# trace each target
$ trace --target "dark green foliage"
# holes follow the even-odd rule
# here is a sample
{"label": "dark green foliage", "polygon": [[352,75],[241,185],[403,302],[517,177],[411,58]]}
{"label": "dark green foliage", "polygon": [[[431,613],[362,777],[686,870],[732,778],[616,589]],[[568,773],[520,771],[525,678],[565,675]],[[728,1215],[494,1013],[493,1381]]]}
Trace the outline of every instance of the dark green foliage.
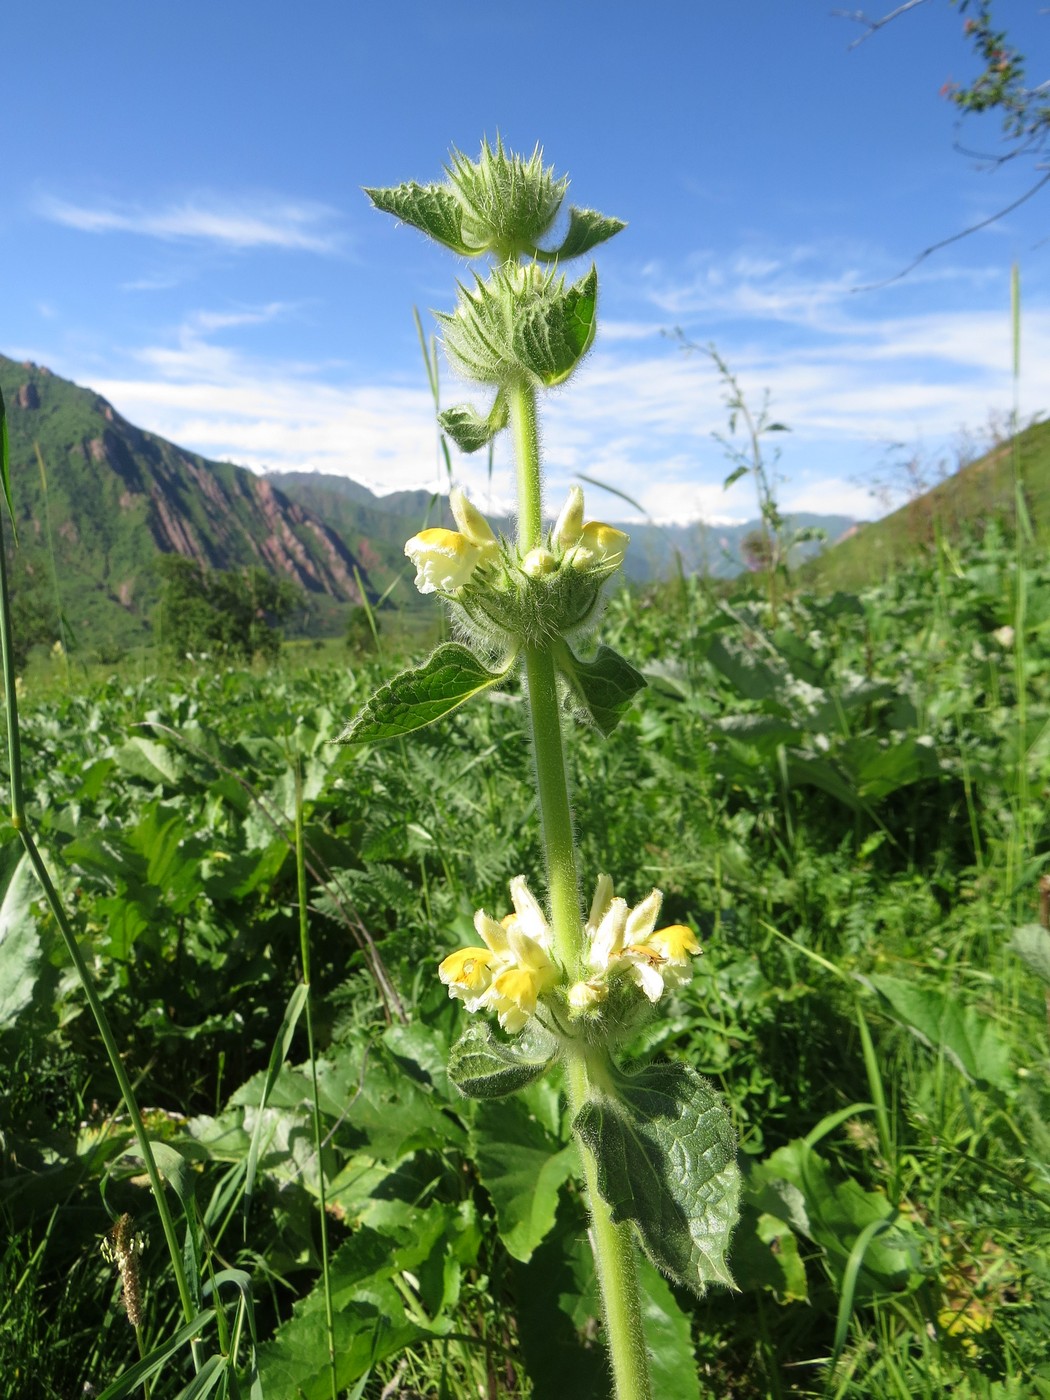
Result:
{"label": "dark green foliage", "polygon": [[[947,552],[865,594],[785,600],[774,624],[755,597],[714,598],[696,579],[612,597],[604,635],[649,681],[609,738],[578,725],[571,760],[583,881],[606,869],[632,903],[658,884],[667,920],[697,927],[705,950],[694,977],[626,1047],[638,1070],[662,1055],[710,1079],[728,1099],[744,1170],[744,1216],[727,1263],[740,1293],[712,1289],[703,1303],[643,1272],[648,1327],[664,1371],[659,1394],[685,1396],[694,1348],[705,1393],[760,1400],[797,1393],[849,1398],[1040,1395],[1048,1356],[1050,1084],[1037,880],[1050,859],[1050,678],[1043,661],[1050,576],[1038,556],[1025,567],[1026,611],[1018,613],[1016,555],[991,534],[969,554]],[[347,748],[332,743],[345,719],[403,662],[261,678],[237,670],[26,699],[23,740],[31,808],[156,1136],[191,1161],[205,1254],[249,1278],[267,1393],[326,1393],[310,1079],[301,1020],[267,1098],[246,1236],[241,1227],[244,1175],[268,1064],[299,979],[295,881],[289,837],[298,763],[302,777],[320,1098],[342,1385],[375,1400],[392,1380],[425,1395],[607,1394],[605,1363],[566,1118],[549,1077],[513,1097],[474,1103],[448,1082],[448,1051],[472,1020],[436,981],[441,957],[476,940],[473,911],[507,912],[507,879],[520,873],[543,886],[531,774],[515,677],[404,742]],[[56,1395],[107,1385],[135,1355],[97,1242],[124,1209],[147,1234],[147,1346],[163,1344],[178,1328],[175,1296],[115,1102],[111,1079],[9,829],[1,843],[0,1062],[9,1068],[0,1100],[0,1223],[7,1235],[0,1303],[1,1374],[55,1358]],[[639,1217],[674,1208],[642,1189],[646,1160],[620,1141]],[[184,1348],[153,1386],[156,1400],[172,1400],[191,1378]],[[397,1005],[378,987],[372,942],[399,994]],[[501,1070],[485,1044],[473,1067]]]}
{"label": "dark green foliage", "polygon": [[291,614],[299,600],[299,590],[288,581],[276,579],[259,567],[237,571],[205,570],[193,561],[178,555],[165,555],[157,561],[163,585],[157,611],[157,634],[162,645],[176,657],[208,655],[214,658],[249,661],[257,654],[272,661],[279,652],[282,636],[276,625]]}

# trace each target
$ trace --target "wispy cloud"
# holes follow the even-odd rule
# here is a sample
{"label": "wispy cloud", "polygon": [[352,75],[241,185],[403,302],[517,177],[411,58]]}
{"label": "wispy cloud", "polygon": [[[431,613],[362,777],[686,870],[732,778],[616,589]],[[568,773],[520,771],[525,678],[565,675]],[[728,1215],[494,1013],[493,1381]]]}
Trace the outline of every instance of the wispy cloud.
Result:
{"label": "wispy cloud", "polygon": [[238,249],[267,248],[328,254],[337,251],[343,242],[336,226],[337,212],[329,206],[314,201],[297,201],[281,196],[247,196],[237,199],[202,193],[168,204],[153,206],[125,203],[80,203],[42,192],[36,200],[36,211],[44,219],[91,234],[128,233],[169,241],[202,241]]}
{"label": "wispy cloud", "polygon": [[[852,298],[847,274],[834,266],[810,266],[810,253],[797,250],[777,258],[748,255],[709,269],[726,313],[723,319],[692,312],[682,317],[687,333],[701,343],[714,333],[753,409],[769,390],[772,412],[792,430],[768,442],[784,452],[778,467],[785,507],[865,515],[879,510],[865,483],[892,442],[921,442],[938,453],[964,425],[976,430],[1011,404],[1009,312],[980,297],[932,297]],[[310,468],[354,477],[380,491],[445,485],[430,397],[413,366],[400,374],[378,370],[365,380],[337,364],[273,359],[252,344],[254,329],[297,314],[295,302],[201,308],[126,358],[122,373],[100,377],[70,365],[73,376],[98,388],[128,417],[186,447],[262,470]],[[598,343],[567,392],[553,394],[542,410],[549,499],[552,508],[581,473],[630,494],[657,520],[754,518],[756,507],[749,479],[723,492],[728,463],[714,434],[728,432],[724,386],[707,356],[683,354],[659,332],[668,324],[661,305],[644,291],[619,297],[606,291],[611,311]],[[1033,300],[1025,312],[1021,413],[1043,407],[1037,396],[1050,377],[1050,312]],[[454,460],[458,477],[486,507],[508,508],[514,487],[507,435],[498,439],[491,497],[484,453]],[[589,509],[614,520],[629,514],[622,501],[587,487]],[[446,402],[467,398],[484,407],[485,390],[452,384]],[[747,281],[764,283],[768,296],[743,296],[738,289]]]}

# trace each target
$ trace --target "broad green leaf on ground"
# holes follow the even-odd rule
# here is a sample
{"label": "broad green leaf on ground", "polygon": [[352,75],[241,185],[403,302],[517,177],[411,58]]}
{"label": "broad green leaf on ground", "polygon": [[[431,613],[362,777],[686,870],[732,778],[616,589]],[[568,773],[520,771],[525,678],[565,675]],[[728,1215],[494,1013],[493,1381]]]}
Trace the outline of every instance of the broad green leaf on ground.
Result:
{"label": "broad green leaf on ground", "polygon": [[643,1330],[649,1354],[654,1394],[661,1397],[672,1397],[676,1400],[700,1400],[701,1394],[691,1333],[691,1319],[678,1304],[668,1283],[648,1260],[642,1257],[637,1261],[641,1295]]}
{"label": "broad green leaf on ground", "polygon": [[406,182],[396,187],[380,188],[367,188],[363,191],[371,200],[375,208],[392,214],[401,221],[411,225],[458,254],[465,256],[476,254],[479,250],[465,243],[462,234],[462,220],[463,206],[449,188],[441,183],[422,186],[414,182]]}
{"label": "broad green leaf on ground", "polygon": [[343,730],[337,742],[348,744],[373,742],[405,734],[434,723],[506,676],[509,665],[494,673],[487,670],[472,651],[459,643],[448,643],[438,647],[424,665],[401,673],[377,691]]}
{"label": "broad green leaf on ground", "polygon": [[124,771],[152,783],[172,788],[179,788],[185,769],[184,761],[175,750],[154,740],[135,735],[114,751],[113,756],[118,766]]}
{"label": "broad green leaf on ground", "polygon": [[593,661],[583,661],[576,657],[569,647],[563,644],[557,649],[557,663],[578,701],[582,704],[601,733],[607,737],[614,730],[629,708],[635,695],[647,684],[645,677],[618,653],[607,646],[601,644]]}
{"label": "broad green leaf on ground", "polygon": [[500,1236],[510,1256],[525,1263],[553,1227],[561,1186],[579,1164],[575,1145],[561,1147],[538,1120],[522,1096],[490,1100],[479,1105],[471,1129],[471,1152],[481,1180],[495,1205]]}
{"label": "broad green leaf on ground", "polygon": [[[448,1330],[445,1323],[427,1327],[418,1314],[409,1320],[401,1293],[392,1279],[411,1266],[401,1256],[397,1241],[366,1226],[357,1230],[332,1256],[330,1268],[333,1307],[337,1389],[344,1390],[373,1365],[425,1337]],[[331,1400],[331,1380],[323,1288],[320,1279],[310,1295],[295,1305],[292,1318],[280,1326],[272,1339],[260,1345],[257,1355],[260,1380],[266,1395],[299,1397],[303,1400]],[[428,1237],[424,1211],[416,1212],[419,1238]]]}
{"label": "broad green leaf on ground", "polygon": [[473,1022],[467,1026],[451,1049],[448,1066],[449,1078],[463,1094],[476,1099],[499,1098],[518,1091],[545,1073],[553,1063],[556,1047],[554,1041],[537,1026],[531,1026],[514,1040],[501,1040],[487,1022]]}
{"label": "broad green leaf on ground", "polygon": [[873,1224],[885,1227],[870,1239],[859,1270],[859,1296],[868,1297],[880,1291],[900,1289],[917,1280],[919,1264],[918,1244],[908,1219],[897,1216],[884,1193],[865,1191],[857,1181],[836,1179],[826,1161],[803,1140],[796,1140],[750,1168],[746,1194],[747,1203],[822,1246],[831,1274],[841,1281],[857,1238]]}
{"label": "broad green leaf on ground", "polygon": [[8,1026],[33,1002],[38,980],[46,966],[38,925],[32,911],[32,901],[41,894],[35,874],[20,841],[8,843],[0,855],[0,887],[3,891],[0,903],[0,1028]]}
{"label": "broad green leaf on ground", "polygon": [[743,1292],[766,1289],[781,1303],[807,1300],[808,1294],[805,1266],[799,1253],[796,1235],[791,1225],[775,1215],[757,1211],[753,1205],[746,1203],[742,1208],[740,1222],[733,1237],[732,1262],[734,1277]]}
{"label": "broad green leaf on ground", "polygon": [[753,700],[775,699],[784,687],[786,678],[783,669],[775,668],[744,645],[730,647],[722,636],[716,635],[712,640],[707,651],[707,658],[744,697]]}
{"label": "broad green leaf on ground", "polygon": [[944,1053],[969,1079],[1006,1090],[1014,1084],[1009,1045],[1000,1036],[992,1018],[975,1007],[962,1004],[956,991],[908,981],[883,974],[871,974],[858,979],[873,988],[889,1007],[895,1017],[934,1051]]}
{"label": "broad green leaf on ground", "polygon": [[740,1184],[733,1131],[727,1109],[714,1089],[689,1067],[681,1064],[656,1064],[633,1075],[618,1075],[614,1094],[587,1101],[572,1125],[597,1160],[599,1188],[617,1221],[634,1220],[649,1258],[673,1280],[701,1297],[711,1282],[734,1286],[725,1258],[737,1213]]}
{"label": "broad green leaf on ground", "polygon": [[1009,946],[1022,960],[1028,968],[1045,982],[1050,984],[1050,931],[1038,924],[1029,924],[1015,929]]}
{"label": "broad green leaf on ground", "polygon": [[[517,1304],[516,1313],[525,1365],[537,1397],[607,1400],[609,1394],[608,1365],[601,1337],[601,1310],[586,1224],[579,1198],[563,1198],[555,1228],[539,1246],[528,1263],[511,1265]],[[676,1303],[671,1287],[643,1255],[637,1259],[643,1327],[650,1360],[654,1394],[662,1400],[695,1400],[699,1393],[689,1315]]]}

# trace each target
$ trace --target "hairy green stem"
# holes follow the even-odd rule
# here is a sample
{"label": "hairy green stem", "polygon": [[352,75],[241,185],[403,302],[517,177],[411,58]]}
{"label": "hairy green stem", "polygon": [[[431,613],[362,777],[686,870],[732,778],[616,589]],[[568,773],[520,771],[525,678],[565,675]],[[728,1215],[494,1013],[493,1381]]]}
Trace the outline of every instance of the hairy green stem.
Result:
{"label": "hairy green stem", "polygon": [[[597,1162],[589,1149],[577,1138],[586,1188],[591,1220],[590,1234],[602,1306],[606,1341],[613,1373],[615,1400],[652,1400],[653,1391],[643,1329],[635,1243],[630,1224],[615,1224],[610,1208],[599,1192]],[[565,1059],[568,1101],[574,1118],[592,1093],[592,1087],[606,1077],[601,1065],[588,1065],[582,1054]]]}
{"label": "hairy green stem", "polygon": [[581,961],[582,941],[578,880],[568,781],[554,662],[550,648],[529,648],[524,652],[529,707],[548,879],[556,959],[574,980],[577,976]]}
{"label": "hairy green stem", "polygon": [[523,554],[539,544],[542,528],[542,505],[538,424],[535,388],[523,378],[517,378],[507,388],[510,416],[510,425],[517,468],[518,508],[518,544]]}
{"label": "hairy green stem", "polygon": [[[569,785],[553,651],[550,645],[524,647],[529,712],[548,877],[555,957],[572,979],[579,975],[584,948]],[[585,1145],[578,1140],[591,1219],[590,1233],[617,1400],[651,1400],[652,1392],[642,1321],[634,1242],[629,1225],[617,1226],[599,1190],[597,1161]],[[538,544],[542,525],[541,487],[535,389],[521,379],[509,389],[510,417],[518,472],[519,548],[524,552]],[[605,1054],[591,1050],[589,1062],[582,1047],[567,1043],[565,1060],[568,1098],[573,1117],[609,1076]]]}
{"label": "hairy green stem", "polygon": [[[11,795],[11,818],[35,872],[77,974],[100,1035],[149,1178],[171,1261],[185,1319],[191,1323],[197,1313],[183,1261],[183,1255],[161,1177],[135,1094],[109,1021],[72,927],[39,849],[26,826],[23,788],[5,544],[2,520],[0,515],[0,652],[6,708]],[[198,1372],[201,1364],[199,1340],[190,1341],[194,1367]]]}

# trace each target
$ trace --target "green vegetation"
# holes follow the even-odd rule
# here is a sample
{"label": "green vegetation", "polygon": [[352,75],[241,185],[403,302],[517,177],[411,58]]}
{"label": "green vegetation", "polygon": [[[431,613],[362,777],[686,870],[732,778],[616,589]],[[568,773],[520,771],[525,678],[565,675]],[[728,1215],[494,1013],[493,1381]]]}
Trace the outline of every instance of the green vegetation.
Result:
{"label": "green vegetation", "polygon": [[818,588],[857,588],[885,580],[918,560],[936,558],[939,541],[957,548],[969,540],[980,540],[989,528],[996,538],[1013,534],[1017,526],[1015,477],[1020,480],[1022,498],[1035,540],[1045,549],[1050,540],[1050,422],[1039,422],[1025,429],[1014,438],[999,443],[977,460],[882,519],[856,527],[855,532],[798,570],[806,585]]}
{"label": "green vegetation", "polygon": [[[672,916],[700,929],[706,957],[638,1056],[667,1053],[712,1077],[731,1101],[746,1170],[745,1214],[730,1261],[742,1291],[693,1302],[649,1271],[643,1277],[661,1394],[687,1397],[693,1347],[706,1393],[739,1397],[1023,1396],[1049,1394],[1050,1067],[1037,933],[1037,880],[1047,865],[1050,691],[1041,655],[1050,570],[1028,564],[1023,627],[1013,552],[993,532],[979,549],[941,551],[871,591],[787,603],[774,630],[755,599],[712,600],[696,580],[613,598],[607,634],[647,671],[652,693],[605,742],[585,735],[573,759],[577,791],[613,794],[612,807],[578,802],[584,860],[606,859],[639,898],[659,878]],[[150,1134],[189,1164],[191,1192],[170,1200],[232,1327],[250,1282],[264,1393],[326,1395],[316,1207],[320,1176],[310,1128],[305,1038],[285,1015],[299,978],[294,841],[295,767],[301,771],[327,1194],[341,1387],[376,1397],[393,1377],[423,1394],[604,1395],[605,1364],[592,1342],[596,1312],[564,1119],[547,1085],[516,1099],[474,1105],[450,1090],[441,1066],[459,1017],[433,978],[437,960],[469,930],[475,904],[498,905],[509,877],[540,862],[534,825],[520,822],[530,783],[514,685],[400,749],[336,750],[327,742],[391,666],[260,679],[236,669],[174,683],[119,681],[23,705],[29,805],[145,1109]],[[51,1397],[104,1388],[137,1354],[100,1241],[125,1209],[150,1242],[142,1259],[146,1350],[175,1335],[177,1302],[152,1206],[88,1015],[11,829],[0,852],[4,880],[0,1014],[3,1251],[0,1366],[13,1395]],[[154,1380],[154,1400],[177,1395],[191,1374],[183,1351]],[[253,1340],[245,1321],[236,1352],[245,1395]]]}
{"label": "green vegetation", "polygon": [[276,625],[290,615],[297,604],[298,590],[289,582],[276,579],[260,567],[237,572],[203,569],[193,561],[178,555],[164,555],[157,562],[163,580],[156,627],[159,643],[177,658],[204,655],[213,658],[251,660],[255,654],[272,661],[280,650],[281,634]]}

